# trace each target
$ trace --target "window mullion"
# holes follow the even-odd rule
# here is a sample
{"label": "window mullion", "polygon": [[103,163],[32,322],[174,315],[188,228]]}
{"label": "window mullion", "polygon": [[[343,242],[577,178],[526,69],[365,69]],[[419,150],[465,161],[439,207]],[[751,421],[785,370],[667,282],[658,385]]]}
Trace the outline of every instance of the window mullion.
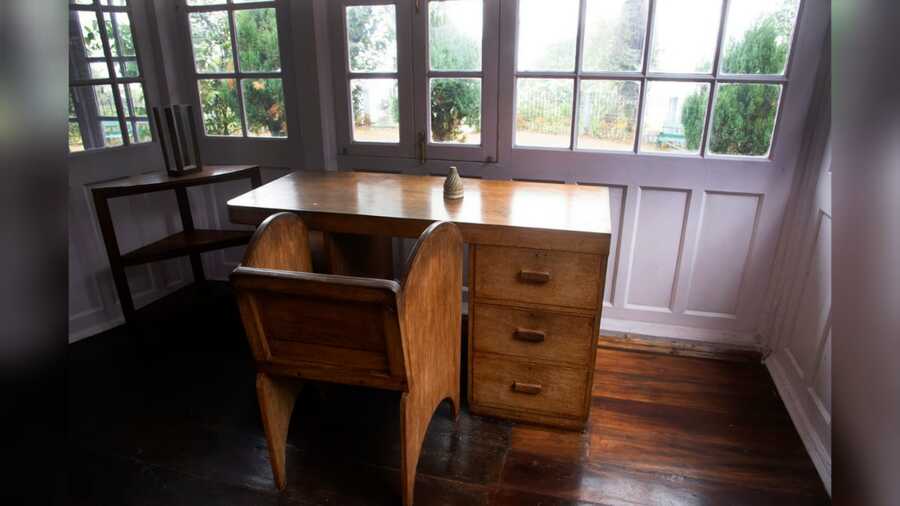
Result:
{"label": "window mullion", "polygon": [[234,18],[234,11],[229,9],[227,12],[229,23],[229,28],[231,36],[231,47],[235,73],[234,77],[236,82],[236,89],[238,101],[238,105],[243,137],[248,137],[248,131],[242,86],[240,64],[238,58],[237,42],[236,33],[236,28]]}
{"label": "window mullion", "polygon": [[[107,61],[106,61],[110,79],[110,84],[117,113],[123,144],[125,146],[131,144],[129,136],[127,132],[127,125],[125,120],[121,97],[119,93],[118,83],[112,58],[111,47],[109,39],[109,35],[106,30],[106,23],[103,15],[103,11],[98,3],[95,7],[95,11],[97,15],[100,35]],[[103,127],[101,122],[100,129],[101,133],[104,137],[104,147],[105,145],[105,134],[103,134]]]}
{"label": "window mullion", "polygon": [[713,116],[714,105],[718,87],[717,79],[719,75],[720,65],[727,13],[730,0],[723,0],[720,16],[720,20],[716,51],[714,58],[712,71],[714,79],[710,85],[710,89],[703,132],[701,139],[699,156],[705,158]]}
{"label": "window mullion", "polygon": [[582,62],[583,40],[585,29],[585,22],[586,0],[580,0],[579,5],[579,16],[576,40],[575,69],[575,76],[573,84],[572,115],[570,133],[570,144],[569,149],[574,151],[577,144],[577,134],[579,110],[580,88],[580,77],[582,69]]}
{"label": "window mullion", "polygon": [[648,13],[642,59],[642,66],[640,82],[641,84],[635,128],[635,136],[633,146],[633,153],[638,153],[643,126],[644,109],[647,93],[648,81],[647,77],[649,68],[650,48],[652,41],[653,25],[654,21],[656,0],[649,0]]}

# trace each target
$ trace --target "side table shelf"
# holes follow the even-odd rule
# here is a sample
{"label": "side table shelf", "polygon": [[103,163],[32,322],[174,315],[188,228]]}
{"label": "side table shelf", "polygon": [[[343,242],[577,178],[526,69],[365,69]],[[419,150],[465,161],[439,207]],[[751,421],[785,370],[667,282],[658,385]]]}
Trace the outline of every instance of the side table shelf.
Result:
{"label": "side table shelf", "polygon": [[[135,323],[137,316],[124,268],[136,265],[184,256],[189,256],[195,284],[206,281],[200,255],[204,252],[246,244],[252,235],[253,231],[195,229],[186,187],[194,186],[239,179],[249,179],[253,188],[261,186],[260,168],[256,165],[217,165],[203,167],[200,171],[174,178],[163,172],[155,172],[98,183],[91,188],[97,217],[124,318],[129,325]],[[123,254],[119,249],[108,201],[112,198],[162,191],[175,190],[183,230]]]}

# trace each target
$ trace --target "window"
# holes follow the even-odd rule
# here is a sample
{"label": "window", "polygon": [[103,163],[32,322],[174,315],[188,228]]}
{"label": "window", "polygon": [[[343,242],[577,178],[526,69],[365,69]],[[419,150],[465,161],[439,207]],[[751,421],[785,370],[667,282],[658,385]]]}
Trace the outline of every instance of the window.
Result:
{"label": "window", "polygon": [[141,143],[152,141],[144,84],[127,0],[74,0],[70,3],[69,28],[69,83],[68,144],[70,152]]}
{"label": "window", "polygon": [[499,2],[492,0],[421,0],[417,1],[349,0],[335,3],[334,13],[343,23],[340,39],[335,43],[339,83],[346,90],[336,97],[338,110],[346,121],[338,121],[342,153],[350,155],[408,157],[417,156],[421,162],[428,159],[483,160],[493,157],[496,151],[496,101],[485,101],[496,88],[497,29],[484,22],[489,19],[496,23]]}
{"label": "window", "polygon": [[788,81],[787,66],[800,0],[572,0],[518,0],[513,141],[516,148],[543,148],[591,151],[768,157],[771,147],[780,100]]}
{"label": "window", "polygon": [[196,80],[204,133],[208,136],[270,138],[284,138],[288,136],[277,15],[273,0],[185,0],[192,49],[194,76]]}
{"label": "window", "polygon": [[397,43],[396,5],[347,5],[345,13],[350,80],[352,119],[352,137],[354,142],[400,143],[399,83]]}

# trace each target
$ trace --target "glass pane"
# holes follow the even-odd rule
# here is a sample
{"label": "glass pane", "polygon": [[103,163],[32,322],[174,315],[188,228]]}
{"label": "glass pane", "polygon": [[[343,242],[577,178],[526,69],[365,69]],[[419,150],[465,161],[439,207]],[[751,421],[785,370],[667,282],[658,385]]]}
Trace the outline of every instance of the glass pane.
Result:
{"label": "glass pane", "polygon": [[730,74],[752,74],[783,75],[790,48],[791,39],[800,0],[756,0],[752,2],[731,2],[728,9],[721,67],[722,72]]}
{"label": "glass pane", "polygon": [[93,5],[93,0],[70,0],[70,3],[78,5]]}
{"label": "glass pane", "polygon": [[128,123],[127,122],[130,140],[133,144],[150,142],[153,140],[150,131],[149,121],[130,121]]}
{"label": "glass pane", "polygon": [[450,143],[479,145],[481,141],[481,78],[439,78],[430,80],[431,96],[431,141],[439,143]]}
{"label": "glass pane", "polygon": [[231,37],[227,12],[223,11],[197,12],[189,14],[190,28],[196,69],[198,73],[232,72],[234,68],[232,54]]}
{"label": "glass pane", "polygon": [[349,66],[351,72],[397,72],[396,18],[394,5],[362,5],[346,7]]}
{"label": "glass pane", "polygon": [[[93,149],[119,145],[123,143],[112,86],[105,85],[71,87],[71,97],[70,116],[79,120],[76,124],[78,132],[83,142],[81,144],[83,149]],[[76,127],[70,126],[70,136],[74,135],[73,132]]]}
{"label": "glass pane", "polygon": [[73,11],[73,15],[77,17],[78,24],[80,25],[83,44],[83,51],[80,52],[88,57],[105,57],[100,31],[99,22],[96,13],[92,12],[78,11]]}
{"label": "glass pane", "polygon": [[225,4],[227,0],[187,0],[187,6],[197,6],[212,5]]}
{"label": "glass pane", "polygon": [[447,1],[433,1],[429,3],[429,47],[430,69],[435,70],[477,71],[482,69],[482,52],[483,6],[481,0],[449,0]]}
{"label": "glass pane", "polygon": [[136,59],[129,59],[125,60],[119,61],[114,64],[115,65],[116,73],[117,77],[139,77],[140,74],[138,64]]}
{"label": "glass pane", "polygon": [[582,69],[586,71],[641,71],[649,5],[649,0],[588,0],[586,4]]}
{"label": "glass pane", "polygon": [[124,141],[120,124],[117,120],[105,120],[101,122],[102,133],[104,146],[111,147],[123,145]]}
{"label": "glass pane", "polygon": [[517,80],[516,103],[516,128],[514,145],[521,146],[562,147],[568,148],[570,144],[572,115],[572,108],[574,81],[570,79],[549,79],[521,78]]}
{"label": "glass pane", "polygon": [[698,154],[705,121],[709,90],[709,83],[649,81],[644,107],[644,113],[640,144],[640,152],[670,152]]}
{"label": "glass pane", "polygon": [[232,3],[238,4],[239,3],[256,3],[271,2],[274,0],[232,0]]}
{"label": "glass pane", "polygon": [[147,107],[143,90],[143,85],[140,83],[128,83],[127,85],[123,84],[119,84],[120,95],[125,111],[125,117],[147,117]]}
{"label": "glass pane", "polygon": [[632,151],[634,146],[637,113],[640,96],[640,83],[635,81],[585,80],[581,81],[579,101],[579,119],[577,147],[581,149]]}
{"label": "glass pane", "polygon": [[399,102],[398,81],[394,79],[357,79],[350,81],[353,122],[353,140],[357,142],[370,142],[399,143]]}
{"label": "glass pane", "polygon": [[109,77],[108,67],[105,60],[102,42],[96,14],[91,12],[77,11],[70,11],[70,35],[69,39],[70,79],[80,80],[93,79],[104,79]]}
{"label": "glass pane", "polygon": [[235,79],[206,79],[198,81],[200,100],[204,129],[207,135],[228,136],[242,136],[242,131],[241,121],[239,117],[239,106]]}
{"label": "glass pane", "polygon": [[120,12],[110,13],[108,12],[103,14],[107,29],[107,34],[110,41],[112,56],[135,56],[135,50],[131,24],[128,13]]}
{"label": "glass pane", "polygon": [[234,13],[235,18],[239,65],[241,72],[278,72],[281,68],[280,62],[278,33],[275,8],[262,9],[239,10]]}
{"label": "glass pane", "polygon": [[769,153],[782,86],[773,84],[720,84],[717,89],[709,142],[709,151],[716,154],[765,156]]}
{"label": "glass pane", "polygon": [[107,6],[105,5],[114,6],[126,6],[127,4],[127,0],[99,0],[100,5],[102,5]]}
{"label": "glass pane", "polygon": [[79,126],[77,121],[70,121],[68,124],[69,152],[77,152],[84,151],[84,144],[81,135]]}
{"label": "glass pane", "polygon": [[93,87],[96,100],[98,114],[101,116],[112,117],[114,118],[118,116],[116,109],[115,100],[111,85],[99,85]]}
{"label": "glass pane", "polygon": [[244,107],[247,123],[248,135],[252,137],[287,137],[286,118],[282,79],[257,79],[255,80],[242,80]]}
{"label": "glass pane", "polygon": [[579,0],[519,0],[518,46],[517,67],[519,71],[574,71],[575,67],[576,40],[578,28]]}
{"label": "glass pane", "polygon": [[721,18],[721,8],[722,0],[694,0],[687,2],[680,0],[658,0],[656,4],[650,62],[650,70],[656,72],[697,73],[711,73],[717,41],[719,25]]}
{"label": "glass pane", "polygon": [[96,79],[105,79],[109,77],[109,72],[107,63],[104,61],[99,61],[95,62],[91,62],[89,65],[90,75],[84,77],[88,77]]}
{"label": "glass pane", "polygon": [[151,130],[149,121],[136,121],[137,129],[137,135],[135,136],[136,142],[142,143],[145,142],[152,142],[152,137]]}

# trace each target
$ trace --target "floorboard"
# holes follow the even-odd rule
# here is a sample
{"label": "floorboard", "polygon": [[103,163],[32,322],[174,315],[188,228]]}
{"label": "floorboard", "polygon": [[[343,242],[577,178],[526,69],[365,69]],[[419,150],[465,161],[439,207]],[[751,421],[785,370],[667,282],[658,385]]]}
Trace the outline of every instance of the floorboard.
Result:
{"label": "floorboard", "polygon": [[[176,306],[183,309],[145,325],[139,333],[121,327],[71,345],[69,366],[69,486],[71,504],[338,505],[399,505],[399,426],[396,394],[344,386],[316,385],[301,392],[288,437],[288,489],[280,494],[274,488],[255,397],[254,369],[228,286],[221,285],[214,304],[197,305],[186,299]],[[475,416],[464,409],[459,421],[452,421],[446,404],[437,411],[427,433],[418,470],[416,497],[420,505],[585,506],[593,505],[728,504],[829,504],[829,499],[763,365],[675,356],[629,350],[599,349],[589,427],[583,432],[569,432]]]}

